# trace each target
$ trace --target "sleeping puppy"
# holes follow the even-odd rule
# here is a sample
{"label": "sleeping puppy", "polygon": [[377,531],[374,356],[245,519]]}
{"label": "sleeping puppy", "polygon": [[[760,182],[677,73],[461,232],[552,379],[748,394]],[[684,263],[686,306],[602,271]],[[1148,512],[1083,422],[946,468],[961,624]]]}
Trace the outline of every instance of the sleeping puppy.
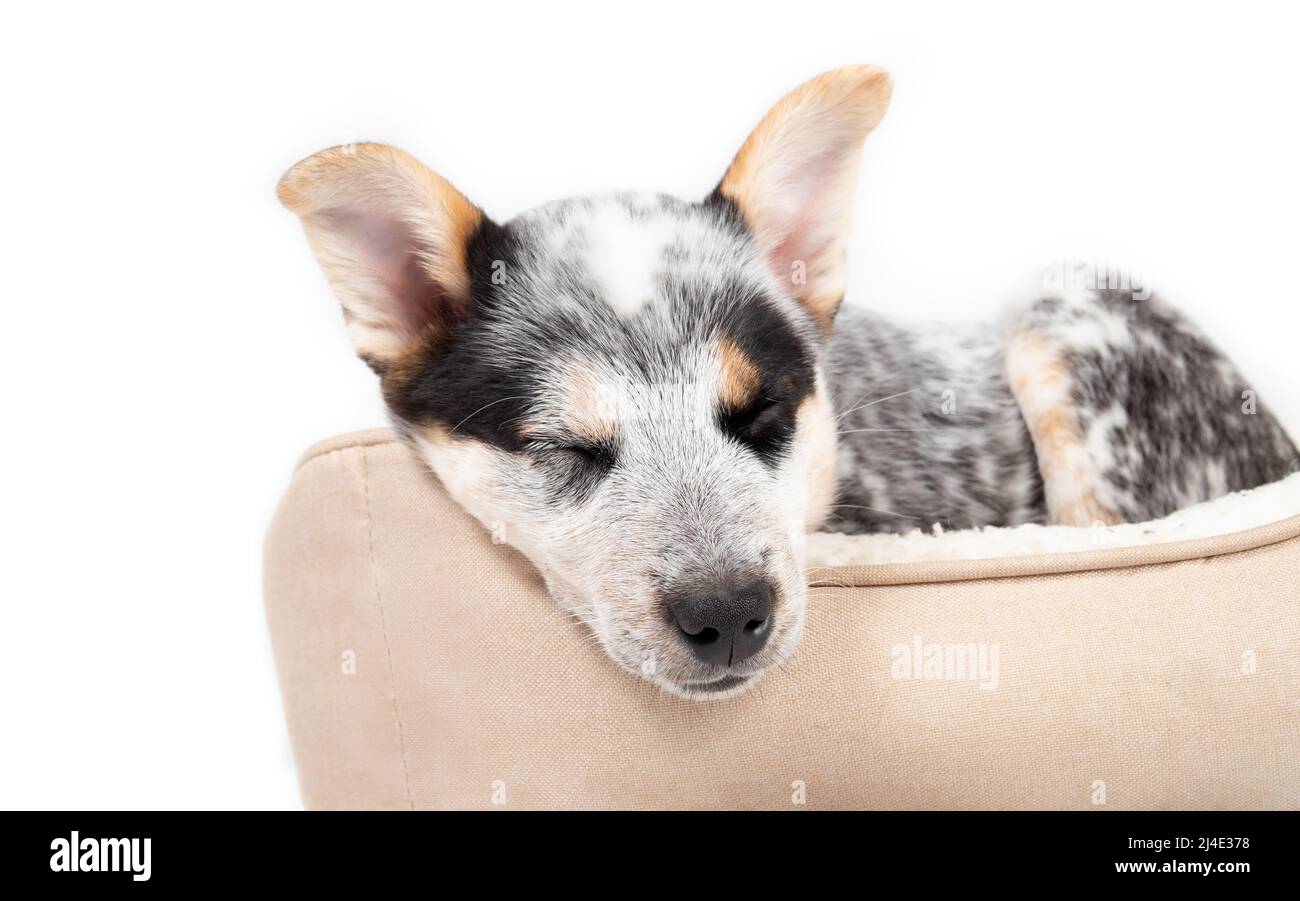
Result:
{"label": "sleeping puppy", "polygon": [[558,201],[497,224],[436,173],[396,148],[368,143],[325,150],[293,166],[278,186],[279,199],[297,215],[339,301],[357,352],[378,375],[394,425],[462,506],[530,558],[560,606],[587,623],[618,665],[684,697],[717,698],[740,692],[793,652],[803,627],[806,592],[801,558],[804,530],[899,531],[941,520],[952,528],[1030,523],[1081,525],[1139,521],[1284,476],[1299,455],[1272,416],[1241,398],[1248,382],[1192,325],[1158,301],[1110,287],[1054,291],[984,330],[912,331],[864,310],[840,309],[845,287],[845,236],[862,142],[884,115],[892,88],[884,70],[858,65],[821,74],[780,100],[749,136],[715,190],[699,201],[629,194]]}

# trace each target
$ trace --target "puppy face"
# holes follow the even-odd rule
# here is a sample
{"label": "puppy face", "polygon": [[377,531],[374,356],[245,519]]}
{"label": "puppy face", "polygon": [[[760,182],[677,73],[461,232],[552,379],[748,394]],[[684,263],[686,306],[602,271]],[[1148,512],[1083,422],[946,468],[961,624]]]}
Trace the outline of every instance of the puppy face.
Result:
{"label": "puppy face", "polygon": [[[799,546],[806,520],[826,508],[830,486],[816,460],[832,456],[833,426],[817,371],[822,334],[813,317],[776,286],[726,203],[688,204],[668,199],[613,198],[553,205],[477,235],[470,250],[473,305],[455,341],[443,350],[427,343],[384,374],[386,398],[455,499],[536,562],[557,602],[587,622],[619,665],[685,694],[736,689],[791,650],[801,629],[804,595]],[[709,619],[682,626],[672,610],[699,598],[746,591],[768,594],[740,624]],[[716,629],[715,649],[753,620],[766,638],[744,660],[701,657],[683,629]]]}
{"label": "puppy face", "polygon": [[357,351],[379,373],[391,416],[459,503],[534,561],[558,603],[588,624],[617,664],[686,697],[722,697],[742,690],[792,652],[802,630],[805,598],[801,553],[803,531],[823,517],[833,495],[834,425],[819,362],[843,285],[843,235],[861,141],[883,114],[890,86],[882,71],[859,66],[822,75],[785,98],[753,132],[716,191],[698,203],[663,197],[620,196],[555,203],[497,225],[437,175],[395,149],[373,144],[326,151],[296,165],[280,183],[281,200],[302,217],[310,242],[340,298]]}

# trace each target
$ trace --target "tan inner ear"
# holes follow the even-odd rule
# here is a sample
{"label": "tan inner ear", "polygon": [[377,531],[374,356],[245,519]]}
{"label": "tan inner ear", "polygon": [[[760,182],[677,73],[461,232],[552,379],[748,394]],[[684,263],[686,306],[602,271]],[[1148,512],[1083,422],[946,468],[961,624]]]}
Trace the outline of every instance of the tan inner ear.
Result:
{"label": "tan inner ear", "polygon": [[380,144],[357,144],[328,149],[299,162],[284,175],[276,190],[281,203],[300,217],[312,249],[344,309],[347,326],[360,356],[384,367],[395,362],[418,340],[443,338],[463,313],[471,290],[466,258],[467,245],[484,219],[483,213],[443,178],[400,149]]}
{"label": "tan inner ear", "polygon": [[776,104],[752,131],[728,169],[717,190],[737,206],[769,261],[776,277],[790,286],[795,297],[805,304],[827,330],[844,295],[845,265],[843,242],[848,228],[862,142],[885,114],[893,90],[888,72],[873,66],[850,66],[826,72],[797,87]]}

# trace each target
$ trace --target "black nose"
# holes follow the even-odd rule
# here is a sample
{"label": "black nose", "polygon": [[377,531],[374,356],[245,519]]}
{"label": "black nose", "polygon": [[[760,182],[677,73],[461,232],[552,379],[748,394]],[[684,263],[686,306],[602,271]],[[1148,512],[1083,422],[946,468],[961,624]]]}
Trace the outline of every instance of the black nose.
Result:
{"label": "black nose", "polygon": [[770,632],[772,613],[771,590],[768,582],[756,581],[683,597],[669,604],[669,610],[684,640],[698,659],[707,663],[723,666],[739,663],[757,653],[765,643]]}

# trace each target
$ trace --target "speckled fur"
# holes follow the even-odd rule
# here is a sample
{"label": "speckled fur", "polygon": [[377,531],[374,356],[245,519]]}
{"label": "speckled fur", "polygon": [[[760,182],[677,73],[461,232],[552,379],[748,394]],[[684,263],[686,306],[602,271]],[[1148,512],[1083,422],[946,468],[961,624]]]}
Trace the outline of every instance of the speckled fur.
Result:
{"label": "speckled fur", "polygon": [[1232,492],[1276,481],[1296,470],[1300,454],[1253,385],[1198,327],[1157,296],[1145,297],[1124,290],[1063,292],[1040,300],[1015,321],[1013,341],[1032,335],[1056,346],[1068,374],[1070,406],[1084,440],[1083,452],[1088,462],[1084,476],[1099,504],[1122,522],[1141,522]]}
{"label": "speckled fur", "polygon": [[[686,698],[725,697],[743,690],[792,653],[804,626],[807,585],[803,569],[805,531],[902,532],[938,521],[948,527],[1138,520],[1283,476],[1297,460],[1296,450],[1232,366],[1194,329],[1156,300],[1139,301],[1113,292],[1062,292],[987,328],[905,328],[857,307],[840,307],[846,284],[844,242],[862,142],[883,116],[892,88],[883,69],[855,65],[825,73],[790,92],[760,121],[713,192],[698,201],[630,194],[559,201],[497,224],[433,171],[397,148],[367,143],[322,151],[286,172],[278,196],[303,222],[309,242],[339,299],[358,354],[379,374],[392,421],[462,506],[534,562],[558,603],[589,626],[616,664]],[[764,645],[741,657],[701,658],[672,610],[677,602],[739,597],[772,599],[750,627],[767,629]]]}
{"label": "speckled fur", "polygon": [[848,306],[838,316],[828,364],[839,432],[837,500],[825,528],[843,532],[900,532],[938,522],[951,529],[985,525],[1013,525],[1046,520],[1043,491],[1029,435],[1005,375],[1004,340],[997,328],[937,326],[905,328],[877,314]]}
{"label": "speckled fur", "polygon": [[[1070,474],[1114,521],[1136,522],[1161,517],[1177,509],[1282,478],[1300,465],[1296,447],[1257,396],[1251,406],[1252,386],[1194,325],[1158,298],[1134,299],[1132,292],[1105,290],[1050,293],[996,324],[968,327],[903,327],[873,313],[845,307],[838,318],[828,368],[839,423],[838,497],[826,529],[844,532],[899,532],[937,522],[949,529],[1041,523],[1091,524],[1091,520],[1070,521],[1046,494],[1036,446],[1008,377],[1008,360],[1023,337],[1041,338],[1064,362],[1067,401],[1058,412],[1078,423],[1078,466]],[[1029,392],[1050,373],[1029,371]]]}

